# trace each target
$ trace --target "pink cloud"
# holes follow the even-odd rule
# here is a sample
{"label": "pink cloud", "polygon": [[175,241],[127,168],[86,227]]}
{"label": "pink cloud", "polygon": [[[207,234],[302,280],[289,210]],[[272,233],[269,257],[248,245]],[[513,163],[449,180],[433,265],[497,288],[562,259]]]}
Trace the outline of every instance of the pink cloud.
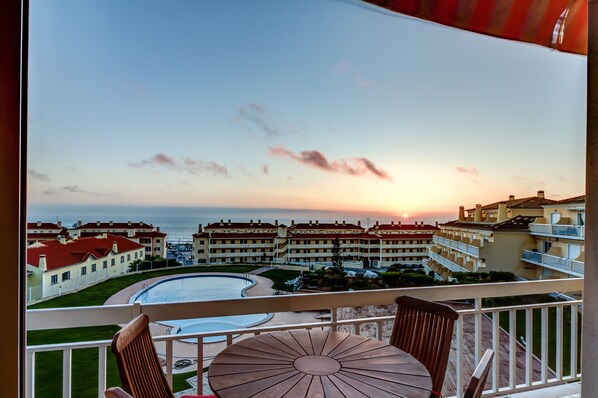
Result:
{"label": "pink cloud", "polygon": [[262,169],[263,174],[269,174],[269,168],[268,164],[264,164],[264,165]]}
{"label": "pink cloud", "polygon": [[359,176],[372,175],[379,178],[392,181],[392,177],[384,170],[376,166],[372,161],[367,158],[363,157],[347,159],[342,159],[329,161],[323,153],[317,150],[305,150],[297,154],[281,146],[268,148],[271,155],[290,158],[300,163],[328,172],[345,174],[355,176]]}
{"label": "pink cloud", "polygon": [[459,173],[476,175],[480,175],[480,172],[475,167],[469,168],[462,167],[460,166],[455,167],[455,168]]}
{"label": "pink cloud", "polygon": [[220,175],[228,177],[228,168],[213,161],[206,161],[189,158],[185,158],[180,162],[173,158],[162,153],[158,153],[149,159],[144,159],[138,162],[128,162],[129,166],[132,167],[142,168],[146,166],[150,166],[160,168],[164,168],[175,171],[179,173],[187,173],[195,175],[199,175],[205,172],[208,172],[214,175]]}

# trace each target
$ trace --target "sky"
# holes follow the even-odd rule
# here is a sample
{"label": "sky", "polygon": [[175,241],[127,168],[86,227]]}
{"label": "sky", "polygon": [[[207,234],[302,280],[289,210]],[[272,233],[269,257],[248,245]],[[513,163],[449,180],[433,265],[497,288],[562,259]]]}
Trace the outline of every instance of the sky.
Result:
{"label": "sky", "polygon": [[559,199],[584,194],[586,58],[457,30],[387,12],[354,0],[176,0],[31,0],[29,93],[28,200],[31,205],[86,205],[199,206],[312,209],[383,212],[408,217],[457,212],[456,208],[505,199],[511,194],[523,198],[544,189],[548,198]]}

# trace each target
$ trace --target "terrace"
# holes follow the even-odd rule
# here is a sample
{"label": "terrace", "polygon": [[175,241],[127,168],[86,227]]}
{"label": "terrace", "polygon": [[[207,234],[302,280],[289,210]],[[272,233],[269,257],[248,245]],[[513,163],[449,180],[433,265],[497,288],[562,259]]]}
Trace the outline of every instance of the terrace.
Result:
{"label": "terrace", "polygon": [[[456,328],[448,371],[443,391],[444,396],[460,397],[472,371],[485,349],[492,348],[496,353],[489,382],[486,386],[487,393],[499,396],[581,380],[579,350],[570,348],[580,346],[580,311],[583,301],[565,301],[511,305],[485,304],[481,300],[491,298],[499,302],[500,298],[506,297],[583,291],[583,279],[563,280],[379,290],[370,291],[258,297],[230,300],[168,304],[144,304],[140,303],[91,307],[31,310],[26,313],[29,331],[124,324],[141,313],[147,313],[153,321],[229,315],[314,311],[329,311],[331,319],[305,323],[288,323],[219,332],[154,336],[159,352],[163,352],[167,377],[172,384],[176,352],[180,349],[182,339],[192,339],[197,342],[193,347],[193,356],[201,359],[202,366],[207,366],[219,350],[246,336],[277,330],[330,328],[383,340],[389,339],[394,317],[389,312],[371,313],[393,303],[397,296],[409,295],[429,300],[467,301],[471,304],[455,304],[460,315]],[[109,340],[27,346],[27,397],[36,398],[36,356],[42,352],[57,351],[62,354],[62,397],[78,396],[73,390],[74,373],[73,356],[77,350],[92,349],[97,350],[97,364],[89,365],[98,369],[97,396],[102,397],[107,384]],[[374,306],[354,317],[347,317],[343,308]],[[219,346],[204,342],[207,337],[226,334],[226,343]]]}

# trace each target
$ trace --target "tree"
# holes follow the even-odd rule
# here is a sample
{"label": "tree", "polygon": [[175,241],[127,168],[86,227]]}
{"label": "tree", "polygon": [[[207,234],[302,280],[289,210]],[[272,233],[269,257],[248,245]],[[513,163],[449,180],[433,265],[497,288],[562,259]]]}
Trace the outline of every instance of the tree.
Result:
{"label": "tree", "polygon": [[332,270],[337,272],[340,273],[344,273],[343,263],[342,256],[342,252],[339,239],[337,236],[334,240],[333,244],[332,253]]}

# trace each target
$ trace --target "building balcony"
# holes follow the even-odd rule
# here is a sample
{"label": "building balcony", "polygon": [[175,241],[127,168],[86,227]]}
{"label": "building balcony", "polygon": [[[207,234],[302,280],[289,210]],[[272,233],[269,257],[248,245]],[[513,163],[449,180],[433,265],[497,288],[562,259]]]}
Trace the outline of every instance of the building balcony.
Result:
{"label": "building balcony", "polygon": [[531,250],[523,250],[521,260],[550,269],[569,274],[569,275],[577,277],[583,277],[584,271],[584,262],[582,261],[556,256]]}
{"label": "building balcony", "polygon": [[532,223],[529,224],[530,232],[533,235],[545,236],[554,237],[564,237],[572,239],[581,240],[585,239],[585,226],[581,225],[555,224],[540,224]]}
{"label": "building balcony", "polygon": [[468,238],[466,238],[462,241],[457,241],[453,235],[450,235],[453,239],[448,238],[449,235],[441,236],[436,234],[433,238],[433,242],[436,244],[448,247],[461,252],[472,256],[479,257],[480,253],[481,243],[478,239],[472,241]]}
{"label": "building balcony", "polygon": [[436,252],[431,247],[428,251],[428,257],[429,257],[438,263],[447,268],[452,272],[475,272],[476,270],[475,263],[472,261],[466,261],[461,257],[457,257],[454,255],[450,255],[445,251]]}
{"label": "building balcony", "polygon": [[226,244],[210,244],[209,247],[211,249],[223,249],[246,248],[257,248],[272,249],[275,247],[274,243],[243,243],[245,244],[239,243],[228,243]]}
{"label": "building balcony", "polygon": [[[472,285],[463,285],[260,297],[226,300],[161,304],[134,303],[130,304],[54,309],[27,310],[28,331],[92,327],[125,324],[141,313],[147,313],[153,322],[174,319],[267,313],[273,314],[282,313],[327,312],[331,315],[308,323],[272,323],[253,328],[174,335],[155,336],[154,340],[163,359],[168,380],[172,384],[175,362],[178,358],[182,344],[187,346],[186,355],[198,358],[200,378],[203,366],[208,366],[218,352],[243,337],[276,330],[322,328],[366,335],[386,342],[391,334],[394,318],[391,305],[399,295],[408,295],[432,301],[449,300],[460,315],[455,327],[452,351],[442,396],[461,398],[468,379],[485,349],[490,348],[496,352],[486,393],[495,396],[507,396],[517,392],[557,385],[580,380],[580,351],[568,347],[580,347],[579,334],[580,329],[579,312],[583,301],[565,301],[485,307],[483,298],[514,297],[533,294],[541,295],[583,290],[583,279],[571,279]],[[90,383],[97,386],[97,396],[102,397],[107,384],[108,363],[113,360],[108,354],[109,340],[27,346],[27,398],[42,396],[41,385],[36,382],[39,354],[52,351],[62,356],[62,396],[71,398],[74,373],[72,357],[80,350],[96,350],[95,363],[84,363],[98,373]],[[357,309],[364,306],[387,309],[387,313],[374,317]],[[224,336],[222,343],[208,343],[209,337]],[[198,393],[205,392],[199,382]]]}

